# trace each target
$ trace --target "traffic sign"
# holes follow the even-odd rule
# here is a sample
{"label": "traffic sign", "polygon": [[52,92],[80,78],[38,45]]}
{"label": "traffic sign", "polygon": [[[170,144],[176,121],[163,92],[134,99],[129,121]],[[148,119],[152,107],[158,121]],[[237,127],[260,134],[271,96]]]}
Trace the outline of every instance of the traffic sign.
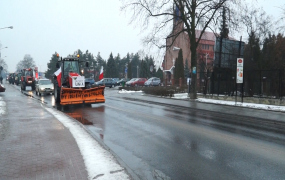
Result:
{"label": "traffic sign", "polygon": [[236,73],[237,73],[236,79],[236,83],[243,83],[243,74],[244,76],[243,67],[244,62],[243,58],[237,58],[237,69]]}

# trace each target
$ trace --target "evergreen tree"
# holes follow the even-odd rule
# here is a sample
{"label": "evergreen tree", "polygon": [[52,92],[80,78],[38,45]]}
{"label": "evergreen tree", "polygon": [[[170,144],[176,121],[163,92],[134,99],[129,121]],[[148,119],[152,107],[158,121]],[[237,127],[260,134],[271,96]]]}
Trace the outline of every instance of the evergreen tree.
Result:
{"label": "evergreen tree", "polygon": [[[88,52],[90,51],[86,50],[85,54],[82,55],[82,67],[84,67],[84,76],[88,78],[93,78],[95,77],[95,73],[94,68],[95,67],[97,63],[95,59],[94,58],[93,54],[92,54]],[[86,67],[86,62],[88,62],[89,66],[90,67]]]}
{"label": "evergreen tree", "polygon": [[140,74],[139,76],[142,78],[147,78],[148,76],[148,71],[147,62],[143,60],[141,62],[140,68],[140,72],[139,70]]}
{"label": "evergreen tree", "polygon": [[46,72],[45,73],[45,77],[49,79],[53,79],[52,78],[54,74],[54,71],[55,73],[58,69],[56,68],[56,64],[58,61],[59,57],[57,57],[57,52],[54,53],[54,55],[53,53],[49,63],[47,65],[48,68]]}
{"label": "evergreen tree", "polygon": [[114,77],[117,78],[121,77],[118,75],[122,73],[122,67],[120,67],[121,57],[120,59],[120,55],[119,52],[115,58],[115,61],[116,73]]}
{"label": "evergreen tree", "polygon": [[254,32],[251,32],[251,33],[248,40],[248,44],[245,46],[244,57],[246,60],[244,66],[245,70],[262,69],[263,66],[264,68],[264,63],[262,62],[260,44],[259,38],[257,38]]}
{"label": "evergreen tree", "polygon": [[133,78],[132,73],[132,62],[131,61],[128,63],[127,76],[130,80],[131,79]]}
{"label": "evergreen tree", "polygon": [[189,75],[190,70],[189,69],[188,61],[186,58],[185,62],[184,71],[184,78],[187,78]]}
{"label": "evergreen tree", "polygon": [[147,63],[147,77],[149,77],[149,78],[153,76],[154,76],[155,71],[153,69],[153,72],[150,72],[150,66],[154,66],[154,62],[153,57],[149,56],[151,57],[146,56],[145,59],[145,60]]}
{"label": "evergreen tree", "polygon": [[[99,76],[101,68],[103,65],[103,69],[106,69],[106,62],[101,56],[99,51],[96,57],[96,62],[97,64],[95,68],[95,80],[99,80]],[[105,73],[107,72],[104,71],[104,76],[105,78]]]}
{"label": "evergreen tree", "polygon": [[127,68],[128,70],[128,64],[130,61],[130,57],[129,53],[126,55],[127,56],[122,59],[121,60],[119,64],[119,77],[122,78],[126,77],[127,75],[125,71]]}
{"label": "evergreen tree", "polygon": [[161,82],[163,82],[163,72],[160,67],[159,67],[157,71],[155,73],[155,77],[157,77],[161,79]]}
{"label": "evergreen tree", "polygon": [[285,37],[281,34],[279,33],[276,38],[276,42],[275,47],[276,57],[273,62],[274,65],[275,63],[275,69],[285,69]]}
{"label": "evergreen tree", "polygon": [[140,58],[138,53],[136,53],[132,58],[131,62],[132,60],[131,66],[132,64],[131,70],[132,68],[132,77],[137,77],[137,72],[138,68],[136,68],[140,66],[140,62],[139,58]]}
{"label": "evergreen tree", "polygon": [[178,57],[175,62],[174,77],[176,85],[177,84],[179,83],[179,79],[182,78],[183,81],[184,77],[184,67],[183,58],[182,49],[180,49],[178,55]]}
{"label": "evergreen tree", "polygon": [[105,74],[106,78],[112,78],[116,77],[117,72],[116,67],[115,61],[113,57],[112,53],[111,53],[109,58],[107,62],[106,72]]}
{"label": "evergreen tree", "polygon": [[220,30],[220,34],[221,38],[228,38],[229,31],[227,23],[227,18],[226,9],[227,8],[223,7],[222,14],[222,20]]}

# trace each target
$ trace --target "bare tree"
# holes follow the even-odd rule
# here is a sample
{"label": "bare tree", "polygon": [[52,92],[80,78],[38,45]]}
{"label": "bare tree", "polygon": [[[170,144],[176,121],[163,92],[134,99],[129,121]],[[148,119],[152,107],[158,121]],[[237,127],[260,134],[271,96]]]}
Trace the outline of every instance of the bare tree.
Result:
{"label": "bare tree", "polygon": [[4,67],[3,68],[3,71],[7,71],[8,67],[8,66],[5,61],[4,59],[0,58],[0,66]]}
{"label": "bare tree", "polygon": [[264,40],[269,33],[269,32],[273,30],[273,25],[271,17],[268,16],[262,8],[258,8],[246,6],[243,10],[241,14],[242,14],[241,22],[245,25],[246,31],[249,37],[253,34],[260,40],[260,45],[263,44]]}
{"label": "bare tree", "polygon": [[277,29],[281,32],[285,32],[285,5],[284,3],[283,7],[280,7],[281,11],[281,14],[280,19],[278,19],[276,24],[280,24],[278,28]]}
{"label": "bare tree", "polygon": [[[131,11],[132,13],[131,23],[138,22],[142,28],[142,31],[152,26],[152,29],[149,34],[145,37],[144,42],[148,45],[166,49],[171,47],[179,35],[183,33],[187,35],[190,46],[191,56],[191,67],[197,67],[197,55],[196,50],[205,30],[209,28],[214,30],[220,23],[222,7],[226,7],[231,11],[231,15],[234,16],[235,12],[239,10],[238,5],[241,5],[243,0],[159,0],[161,1],[153,0],[122,0],[123,2],[122,10]],[[197,74],[192,71],[191,78],[192,76],[190,99],[197,99]],[[238,18],[231,18],[229,23],[234,26],[237,25]],[[202,33],[196,34],[195,30],[199,28]],[[171,39],[171,43],[166,44],[165,41]]]}
{"label": "bare tree", "polygon": [[19,61],[16,67],[17,71],[20,71],[21,69],[30,68],[34,68],[35,66],[35,62],[31,56],[32,55],[26,54],[23,59],[22,61],[21,59],[20,63]]}

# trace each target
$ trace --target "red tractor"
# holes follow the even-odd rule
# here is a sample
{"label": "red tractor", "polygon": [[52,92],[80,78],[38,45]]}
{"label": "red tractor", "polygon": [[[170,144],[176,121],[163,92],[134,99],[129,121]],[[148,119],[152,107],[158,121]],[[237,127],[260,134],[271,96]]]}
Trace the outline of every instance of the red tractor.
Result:
{"label": "red tractor", "polygon": [[33,69],[29,68],[27,69],[25,69],[21,70],[22,74],[21,75],[21,90],[26,90],[26,86],[31,86],[33,91],[34,89],[35,91],[35,77],[33,75]]}
{"label": "red tractor", "polygon": [[[79,55],[72,57],[72,56],[64,58],[58,56],[59,60],[56,65],[57,70],[54,74],[54,94],[55,102],[62,105],[77,104],[82,104],[105,103],[104,92],[105,86],[97,87],[91,87],[89,83],[85,81],[85,77],[80,75],[80,68],[79,63],[83,63],[79,59]],[[88,62],[85,62],[86,67],[89,67]]]}

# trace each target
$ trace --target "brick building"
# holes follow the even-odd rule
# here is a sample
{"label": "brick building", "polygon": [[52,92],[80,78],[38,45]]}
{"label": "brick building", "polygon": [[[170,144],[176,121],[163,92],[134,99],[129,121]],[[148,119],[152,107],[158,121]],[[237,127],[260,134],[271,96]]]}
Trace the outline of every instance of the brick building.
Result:
{"label": "brick building", "polygon": [[[174,42],[173,41],[174,38],[168,38],[166,42],[166,44],[168,47],[165,53],[163,64],[164,74],[164,78],[167,82],[169,84],[171,83],[171,79],[173,79],[174,71],[175,66],[174,68],[175,61],[178,56],[178,53],[180,49],[182,49],[183,55],[184,60],[183,61],[185,66],[187,60],[188,62],[188,68],[191,69],[191,60],[190,41],[187,33],[185,31],[184,33],[180,33],[178,37],[176,38]],[[210,32],[204,32],[201,39],[197,49],[197,73],[206,71],[206,69],[211,70],[212,70],[214,57],[214,49],[216,37],[214,33]],[[200,35],[201,31],[200,30],[196,30],[196,38],[197,40]]]}

